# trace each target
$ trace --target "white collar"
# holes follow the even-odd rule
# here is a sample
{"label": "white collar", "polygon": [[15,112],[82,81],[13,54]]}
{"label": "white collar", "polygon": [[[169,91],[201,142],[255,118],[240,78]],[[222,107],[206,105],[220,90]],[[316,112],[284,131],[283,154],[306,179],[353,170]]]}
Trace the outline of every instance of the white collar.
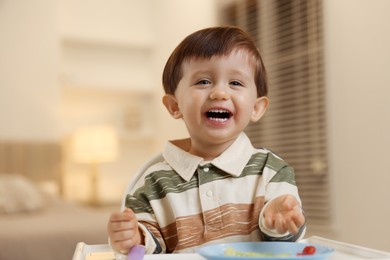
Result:
{"label": "white collar", "polygon": [[[241,174],[248,161],[249,161],[253,153],[253,146],[245,133],[241,133],[233,143],[219,156],[210,161],[211,164],[225,172],[237,177]],[[163,157],[168,163],[181,177],[187,181],[189,181],[192,177],[199,165],[204,162],[203,158],[191,154],[186,151],[190,143],[190,138],[174,141],[170,141],[167,143],[163,152]]]}

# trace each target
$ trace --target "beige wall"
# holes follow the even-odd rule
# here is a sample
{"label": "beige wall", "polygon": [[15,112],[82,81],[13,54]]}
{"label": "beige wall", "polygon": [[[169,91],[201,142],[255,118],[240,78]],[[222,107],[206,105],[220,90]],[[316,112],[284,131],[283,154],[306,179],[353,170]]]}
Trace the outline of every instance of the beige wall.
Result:
{"label": "beige wall", "polygon": [[386,166],[389,160],[390,134],[390,103],[387,99],[390,95],[390,34],[387,26],[390,22],[390,17],[387,12],[390,8],[390,1],[384,0],[325,0],[325,4],[326,52],[326,83],[327,89],[330,168],[332,176],[332,192],[334,209],[336,237],[341,240],[390,251],[390,245],[388,237],[390,230],[390,187],[390,169]]}
{"label": "beige wall", "polygon": [[58,46],[58,32],[56,20],[57,14],[57,1],[46,0],[36,1],[0,1],[0,30],[1,34],[0,47],[0,138],[41,139],[57,139],[59,130],[58,125],[59,95],[60,91],[57,85],[57,77],[59,53]]}

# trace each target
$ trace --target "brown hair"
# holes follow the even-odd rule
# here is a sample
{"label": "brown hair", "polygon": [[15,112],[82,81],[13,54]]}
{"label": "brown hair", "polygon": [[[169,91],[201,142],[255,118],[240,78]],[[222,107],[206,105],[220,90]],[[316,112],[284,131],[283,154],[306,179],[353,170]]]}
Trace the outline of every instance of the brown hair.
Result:
{"label": "brown hair", "polygon": [[193,33],[186,37],[175,49],[167,61],[163,72],[162,81],[165,93],[170,94],[174,94],[178,84],[182,76],[182,63],[193,58],[198,58],[209,59],[213,56],[229,55],[234,49],[243,49],[249,52],[253,57],[256,66],[254,78],[257,88],[257,96],[259,97],[267,95],[268,91],[267,74],[260,54],[252,37],[247,33],[238,27],[232,26],[221,26],[219,27],[212,27],[200,30]]}

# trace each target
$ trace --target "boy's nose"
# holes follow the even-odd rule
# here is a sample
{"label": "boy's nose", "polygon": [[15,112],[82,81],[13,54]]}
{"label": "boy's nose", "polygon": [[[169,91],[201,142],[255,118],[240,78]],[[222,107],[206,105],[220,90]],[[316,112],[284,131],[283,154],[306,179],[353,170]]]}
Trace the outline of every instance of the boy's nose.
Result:
{"label": "boy's nose", "polygon": [[209,97],[213,100],[227,100],[229,99],[229,95],[225,88],[222,86],[214,86],[211,91]]}

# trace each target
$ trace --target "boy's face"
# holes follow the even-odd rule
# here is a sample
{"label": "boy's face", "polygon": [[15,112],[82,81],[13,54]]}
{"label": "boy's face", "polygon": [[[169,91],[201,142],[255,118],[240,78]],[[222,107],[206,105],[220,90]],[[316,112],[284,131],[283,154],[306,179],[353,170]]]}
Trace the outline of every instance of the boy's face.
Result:
{"label": "boy's face", "polygon": [[225,143],[226,142],[233,142],[236,138],[244,129],[250,121],[255,121],[259,120],[267,108],[268,102],[267,97],[257,97],[257,92],[254,80],[254,64],[247,52],[242,50],[232,51],[228,56],[214,56],[210,59],[192,59],[182,64],[182,77],[178,85],[174,95],[166,95],[163,99],[164,104],[173,117],[177,119],[182,118],[185,123],[193,144],[195,142],[208,145]]}

